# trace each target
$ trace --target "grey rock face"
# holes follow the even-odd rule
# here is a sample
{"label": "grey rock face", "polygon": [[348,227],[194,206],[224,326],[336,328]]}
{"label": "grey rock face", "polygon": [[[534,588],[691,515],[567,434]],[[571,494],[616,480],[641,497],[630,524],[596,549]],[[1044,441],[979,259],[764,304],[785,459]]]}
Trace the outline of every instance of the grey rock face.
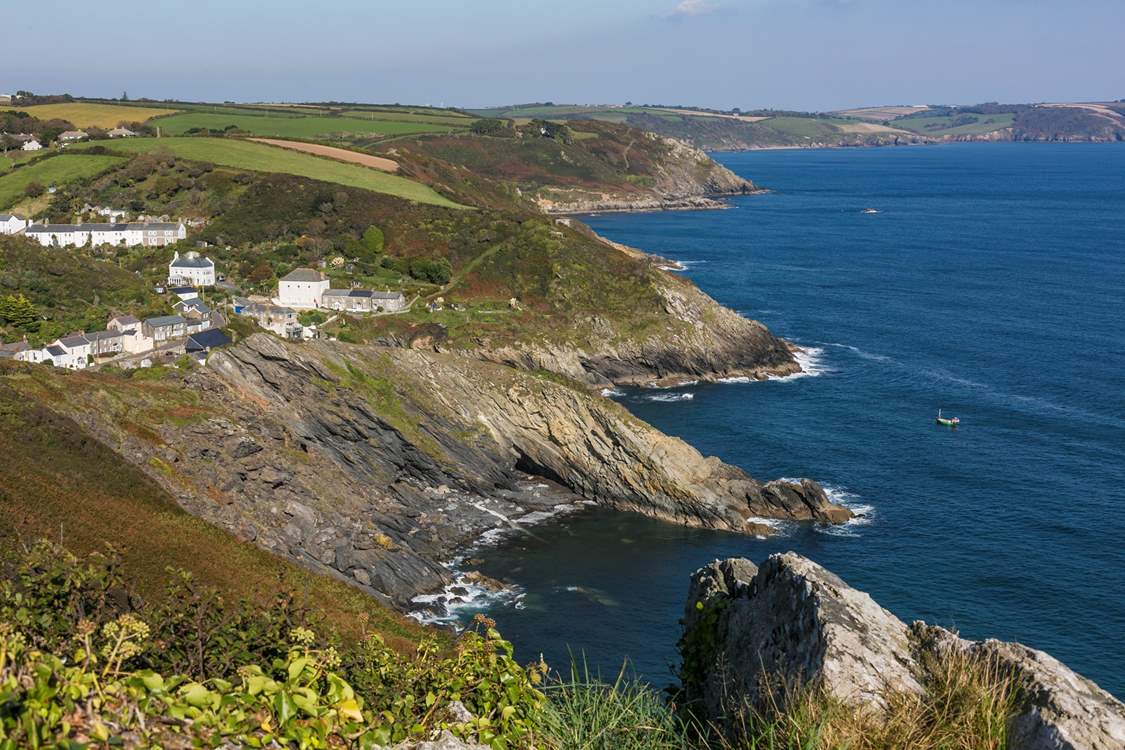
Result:
{"label": "grey rock face", "polygon": [[694,573],[684,616],[684,635],[680,644],[684,662],[682,675],[685,698],[698,704],[709,718],[720,722],[744,702],[760,705],[765,701],[766,676],[789,685],[818,684],[840,700],[879,711],[885,709],[887,691],[922,694],[920,655],[925,651],[963,650],[973,658],[987,659],[1012,676],[1022,690],[1020,708],[1009,726],[1011,750],[1120,750],[1125,747],[1125,706],[1088,679],[1083,678],[1046,653],[1015,643],[964,640],[941,628],[918,623],[908,626],[823,567],[794,553],[771,556],[759,569],[742,559],[715,561]]}
{"label": "grey rock face", "polygon": [[[701,701],[709,716],[722,717],[744,700],[760,705],[765,702],[763,676],[782,679],[787,685],[806,680],[817,681],[845,701],[884,707],[885,689],[918,693],[922,690],[913,672],[907,626],[877,604],[867,594],[854,590],[826,569],[794,553],[772,556],[748,579],[743,577],[754,569],[744,561],[716,563],[723,574],[720,581],[715,574],[714,563],[695,574],[692,585],[710,592],[702,613],[719,611],[709,619],[714,635],[701,640],[717,646],[709,655],[695,654],[696,682],[684,682],[689,699]],[[691,631],[685,631],[684,646],[692,643]]]}

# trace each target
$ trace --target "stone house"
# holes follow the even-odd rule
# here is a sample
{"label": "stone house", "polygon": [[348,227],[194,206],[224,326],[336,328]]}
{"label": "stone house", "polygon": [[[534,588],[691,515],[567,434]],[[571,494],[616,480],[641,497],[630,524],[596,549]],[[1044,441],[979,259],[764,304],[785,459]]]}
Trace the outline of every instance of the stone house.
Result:
{"label": "stone house", "polygon": [[327,309],[339,311],[364,313],[381,312],[395,312],[405,308],[406,302],[404,295],[400,292],[378,292],[360,289],[345,290],[341,289],[329,289],[323,293],[321,300],[321,306]]}
{"label": "stone house", "polygon": [[159,316],[146,319],[142,324],[142,331],[144,336],[152,341],[154,346],[170,340],[184,337],[187,333],[187,321],[179,315],[170,315],[168,316]]}
{"label": "stone house", "polygon": [[84,335],[90,344],[91,349],[90,354],[95,357],[116,355],[124,352],[124,335],[121,331],[108,329],[103,331],[90,332]]}
{"label": "stone house", "polygon": [[250,303],[242,307],[239,314],[253,319],[259,327],[287,338],[300,338],[302,327],[298,320],[298,312],[291,308],[269,304],[255,303]]}

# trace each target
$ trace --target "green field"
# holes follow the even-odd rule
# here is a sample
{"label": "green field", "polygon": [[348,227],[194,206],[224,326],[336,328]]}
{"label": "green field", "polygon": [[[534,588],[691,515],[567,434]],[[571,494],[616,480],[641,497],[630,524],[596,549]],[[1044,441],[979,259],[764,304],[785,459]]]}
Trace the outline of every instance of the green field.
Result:
{"label": "green field", "polygon": [[68,121],[80,128],[95,127],[107,129],[115,127],[119,122],[145,121],[150,118],[175,112],[177,110],[168,108],[92,102],[67,102],[51,104],[11,106],[0,106],[0,111],[23,111],[41,120],[60,119]]}
{"label": "green field", "polygon": [[61,185],[73,180],[93,176],[123,161],[121,157],[102,155],[65,154],[46,159],[28,166],[6,172],[0,178],[0,209],[10,206],[24,197],[24,190],[31,182],[38,182],[44,186]]}
{"label": "green field", "polygon": [[11,169],[15,166],[26,162],[34,158],[43,154],[43,152],[24,152],[19,150],[15,150],[6,154],[0,154],[0,173],[3,173]]}
{"label": "green field", "polygon": [[957,117],[950,115],[938,115],[909,117],[893,120],[891,125],[922,134],[937,136],[952,135],[974,135],[986,133],[1010,127],[1014,120],[1015,116],[1012,112],[986,115],[961,115],[960,117],[968,116],[977,117],[976,122],[959,125],[954,125],[954,121]]}
{"label": "green field", "polygon": [[373,121],[382,121],[424,124],[438,126],[445,128],[467,128],[477,119],[455,113],[440,114],[408,113],[375,109],[350,109],[340,113],[345,117]]}
{"label": "green field", "polygon": [[159,149],[164,149],[183,159],[208,162],[222,166],[254,171],[283,173],[360,188],[391,195],[420,203],[457,208],[464,207],[440,195],[429,187],[405,178],[356,165],[336,161],[294,151],[237,139],[190,137],[186,138],[132,138],[115,141],[110,146],[115,150],[128,153],[143,153]]}
{"label": "green field", "polygon": [[239,129],[261,136],[291,138],[310,138],[330,136],[336,134],[359,135],[404,135],[446,131],[451,126],[417,121],[386,120],[373,118],[284,115],[235,114],[200,112],[190,112],[159,119],[156,124],[160,126],[165,135],[182,135],[195,128],[220,131],[232,125]]}

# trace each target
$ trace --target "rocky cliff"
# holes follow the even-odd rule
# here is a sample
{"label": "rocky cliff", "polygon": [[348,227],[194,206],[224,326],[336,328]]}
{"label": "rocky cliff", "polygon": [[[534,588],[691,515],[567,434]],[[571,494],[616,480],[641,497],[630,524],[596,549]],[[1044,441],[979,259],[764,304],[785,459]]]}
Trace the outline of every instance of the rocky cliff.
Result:
{"label": "rocky cliff", "polygon": [[918,623],[909,626],[823,567],[794,553],[771,556],[760,568],[743,558],[714,562],[694,573],[684,614],[683,671],[685,698],[719,724],[730,721],[739,706],[783,703],[789,694],[775,691],[776,686],[812,685],[845,704],[881,714],[900,696],[921,696],[927,691],[928,657],[957,657],[959,665],[987,665],[1013,681],[1018,691],[1008,722],[1008,747],[1014,750],[1117,750],[1125,746],[1125,705],[1047,654],[1016,643],[967,641],[941,628]]}
{"label": "rocky cliff", "polygon": [[721,208],[726,206],[718,197],[762,192],[752,182],[740,177],[724,166],[711,159],[704,151],[677,139],[646,133],[641,137],[654,141],[661,157],[653,161],[643,184],[644,190],[599,189],[595,187],[556,185],[545,186],[536,191],[535,200],[541,209],[553,214]]}
{"label": "rocky cliff", "polygon": [[575,319],[568,327],[577,341],[528,340],[500,346],[485,344],[472,352],[474,356],[530,370],[548,370],[589,385],[600,387],[619,385],[665,386],[691,381],[714,381],[733,378],[762,380],[801,372],[792,347],[755,320],[748,319],[719,304],[688,281],[667,273],[664,279],[654,286],[664,315],[659,324],[641,332],[622,330],[630,321],[613,320],[595,315]]}
{"label": "rocky cliff", "polygon": [[753,533],[768,533],[756,518],[783,518],[831,523],[849,518],[848,510],[832,504],[815,482],[762,482],[642,423],[614,402],[565,383],[467,357],[395,348],[349,346],[330,342],[292,344],[261,333],[211,356],[207,366],[145,387],[116,376],[50,373],[48,395],[34,392],[54,409],[66,411],[112,449],[165,486],[187,510],[266,548],[346,580],[401,607],[418,593],[439,589],[451,580],[443,562],[467,550],[485,531],[519,529],[519,522],[589,501],[648,514],[674,522]]}

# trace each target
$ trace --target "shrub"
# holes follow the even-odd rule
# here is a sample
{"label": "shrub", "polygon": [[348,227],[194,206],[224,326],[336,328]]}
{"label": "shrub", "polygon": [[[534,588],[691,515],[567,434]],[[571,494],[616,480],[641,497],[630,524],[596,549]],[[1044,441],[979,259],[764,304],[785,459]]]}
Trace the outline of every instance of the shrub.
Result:
{"label": "shrub", "polygon": [[42,184],[36,181],[32,181],[27,184],[24,189],[24,192],[27,197],[38,197],[44,194],[46,190]]}
{"label": "shrub", "polygon": [[173,571],[165,597],[156,605],[143,605],[122,581],[114,553],[80,559],[44,540],[24,551],[3,568],[9,576],[0,581],[0,748],[61,746],[93,740],[101,745],[149,746],[168,743],[170,735],[179,735],[195,745],[242,744],[253,747],[373,747],[430,735],[441,729],[499,750],[536,747],[545,699],[537,688],[547,668],[541,664],[525,669],[514,660],[511,647],[484,617],[451,647],[443,647],[436,638],[424,639],[413,654],[399,653],[374,634],[357,644],[315,635],[309,614],[295,608],[291,598],[282,594],[270,608],[225,602],[214,589],[197,586],[188,574]]}

